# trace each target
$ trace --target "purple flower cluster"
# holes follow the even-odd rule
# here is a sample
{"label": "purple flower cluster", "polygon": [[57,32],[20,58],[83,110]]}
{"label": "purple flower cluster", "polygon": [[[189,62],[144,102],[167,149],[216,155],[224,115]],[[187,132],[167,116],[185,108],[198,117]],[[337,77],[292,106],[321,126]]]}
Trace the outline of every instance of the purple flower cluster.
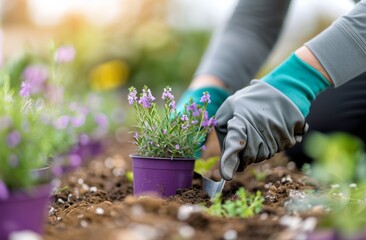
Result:
{"label": "purple flower cluster", "polygon": [[151,94],[151,90],[145,87],[142,91],[142,93],[138,102],[138,103],[142,105],[143,108],[149,108],[151,107],[153,102],[155,101],[155,97]]}
{"label": "purple flower cluster", "polygon": [[174,111],[176,107],[176,103],[174,99],[174,95],[170,92],[172,92],[172,89],[170,87],[166,87],[165,89],[164,87],[163,93],[161,99],[168,102],[170,110],[173,111]]}
{"label": "purple flower cluster", "polygon": [[75,57],[76,52],[74,47],[66,45],[65,45],[58,48],[55,53],[55,61],[58,63],[67,63],[72,61]]}
{"label": "purple flower cluster", "polygon": [[7,144],[10,148],[14,148],[15,147],[21,142],[22,138],[21,133],[19,131],[15,130],[11,132],[10,132],[7,137]]}
{"label": "purple flower cluster", "polygon": [[200,102],[204,103],[208,102],[206,103],[211,103],[210,94],[206,91],[205,93],[204,91],[202,98],[201,96]]}
{"label": "purple flower cluster", "polygon": [[133,87],[129,88],[128,100],[129,104],[129,105],[133,105],[134,103],[138,101],[137,92],[137,90]]}
{"label": "purple flower cluster", "polygon": [[24,69],[22,76],[23,80],[21,84],[20,95],[24,97],[28,97],[33,94],[35,94],[41,92],[45,90],[45,84],[47,80],[48,76],[48,72],[46,68],[44,66],[40,65],[31,65]]}

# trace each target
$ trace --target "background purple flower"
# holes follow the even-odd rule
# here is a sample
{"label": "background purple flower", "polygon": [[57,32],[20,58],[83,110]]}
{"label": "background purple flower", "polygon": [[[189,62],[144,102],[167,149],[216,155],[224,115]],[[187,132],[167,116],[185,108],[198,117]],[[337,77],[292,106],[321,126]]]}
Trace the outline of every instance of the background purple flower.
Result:
{"label": "background purple flower", "polygon": [[8,199],[9,195],[9,191],[4,182],[0,179],[0,200],[4,200]]}
{"label": "background purple flower", "polygon": [[178,150],[180,149],[180,145],[178,143],[176,146],[175,144],[175,149]]}
{"label": "background purple flower", "polygon": [[169,87],[166,88],[165,87],[161,98],[163,100],[168,99],[172,100],[174,99],[174,95],[172,95],[171,91],[173,90]]}
{"label": "background purple flower", "polygon": [[15,130],[11,132],[10,132],[7,137],[7,145],[11,148],[15,147],[20,143],[22,138],[20,132]]}
{"label": "background purple flower", "polygon": [[54,127],[57,129],[63,129],[67,128],[70,120],[69,116],[62,116],[58,118],[54,123]]}
{"label": "background purple flower", "polygon": [[77,154],[73,154],[69,155],[69,165],[72,166],[76,167],[81,166],[82,162],[82,161],[81,157]]}
{"label": "background purple flower", "polygon": [[65,45],[58,48],[55,53],[55,61],[58,63],[66,63],[70,62],[74,59],[75,55],[76,52],[74,47]]}
{"label": "background purple flower", "polygon": [[12,167],[17,167],[19,163],[19,159],[18,158],[15,154],[11,154],[8,159],[9,165]]}
{"label": "background purple flower", "polygon": [[45,87],[45,83],[47,80],[48,76],[48,72],[45,66],[39,65],[31,65],[27,67],[26,67],[22,74],[22,78],[23,80],[21,84],[21,86],[20,95],[24,97],[29,97],[30,95],[44,91]]}
{"label": "background purple flower", "polygon": [[99,113],[94,116],[94,118],[96,123],[98,124],[99,128],[103,128],[104,129],[108,128],[109,124],[109,121],[105,114]]}

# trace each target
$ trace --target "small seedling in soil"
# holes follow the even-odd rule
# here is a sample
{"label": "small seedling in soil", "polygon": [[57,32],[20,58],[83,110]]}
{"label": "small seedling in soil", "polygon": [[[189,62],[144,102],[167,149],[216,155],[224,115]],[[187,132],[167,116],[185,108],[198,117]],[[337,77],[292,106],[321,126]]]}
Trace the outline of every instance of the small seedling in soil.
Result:
{"label": "small seedling in soil", "polygon": [[264,171],[262,171],[255,169],[254,171],[253,169],[253,174],[256,180],[260,182],[263,182],[265,179],[267,175],[268,174]]}
{"label": "small seedling in soil", "polygon": [[234,217],[238,217],[245,218],[253,216],[261,211],[263,205],[264,199],[259,191],[255,194],[248,193],[244,188],[239,188],[235,194],[234,199],[230,200],[227,200],[223,203],[220,195],[216,195],[211,206],[212,207],[207,208],[207,213],[215,216]]}

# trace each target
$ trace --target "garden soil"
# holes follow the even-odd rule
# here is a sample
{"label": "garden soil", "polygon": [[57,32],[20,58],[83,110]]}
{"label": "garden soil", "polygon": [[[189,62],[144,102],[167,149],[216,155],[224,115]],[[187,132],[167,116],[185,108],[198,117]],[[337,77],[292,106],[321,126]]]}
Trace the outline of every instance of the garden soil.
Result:
{"label": "garden soil", "polygon": [[[118,240],[122,239],[141,240],[168,239],[166,240],[195,239],[205,240],[214,239],[223,239],[227,240],[240,239],[293,239],[300,234],[306,233],[309,229],[301,229],[301,225],[312,223],[322,212],[314,206],[304,214],[288,207],[293,199],[301,200],[305,195],[307,191],[316,189],[316,183],[297,170],[292,162],[287,162],[286,158],[281,154],[270,160],[249,167],[242,173],[238,173],[234,180],[226,183],[223,193],[223,199],[231,199],[238,188],[243,187],[253,193],[260,191],[265,198],[264,207],[260,213],[247,219],[239,218],[213,217],[207,214],[202,209],[211,205],[209,197],[201,189],[201,179],[194,179],[192,188],[179,190],[177,194],[166,199],[160,199],[152,196],[136,198],[132,195],[133,189],[132,184],[127,178],[125,173],[131,170],[131,160],[128,155],[135,151],[127,134],[125,137],[119,137],[120,141],[108,139],[104,140],[105,151],[81,168],[65,175],[54,183],[59,187],[52,197],[48,210],[48,216],[45,226],[44,240],[69,240],[73,239],[106,240]],[[218,154],[215,150],[219,149],[215,141],[210,141],[205,157],[214,156]],[[210,178],[218,179],[219,175],[217,170],[212,170],[209,174]],[[295,226],[293,220],[302,223]]]}

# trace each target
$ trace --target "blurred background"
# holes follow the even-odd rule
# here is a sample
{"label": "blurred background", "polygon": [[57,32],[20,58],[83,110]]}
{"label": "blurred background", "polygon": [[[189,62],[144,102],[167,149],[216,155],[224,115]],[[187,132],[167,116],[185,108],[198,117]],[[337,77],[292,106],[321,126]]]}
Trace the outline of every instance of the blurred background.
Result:
{"label": "blurred background", "polygon": [[[152,88],[160,88],[168,84],[180,92],[188,85],[213,32],[223,24],[235,5],[236,0],[102,0],[60,0],[56,1],[42,0],[0,0],[1,31],[0,36],[0,61],[2,65],[6,63],[25,65],[27,55],[45,56],[48,52],[50,44],[72,44],[76,49],[76,58],[72,65],[73,91],[98,91],[133,85],[140,89],[146,83]],[[281,39],[260,74],[264,74],[297,47],[327,26],[335,19],[350,10],[355,2],[349,0],[293,0]]]}

